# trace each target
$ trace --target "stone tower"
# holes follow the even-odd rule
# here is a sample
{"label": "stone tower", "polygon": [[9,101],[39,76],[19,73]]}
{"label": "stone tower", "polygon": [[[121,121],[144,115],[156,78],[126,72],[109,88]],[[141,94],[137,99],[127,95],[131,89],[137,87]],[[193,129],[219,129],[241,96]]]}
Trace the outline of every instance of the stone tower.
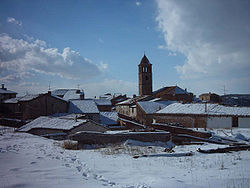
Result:
{"label": "stone tower", "polygon": [[140,96],[145,95],[152,95],[152,65],[149,61],[145,54],[141,60],[140,64],[138,65],[139,71],[138,70],[139,82],[139,94]]}

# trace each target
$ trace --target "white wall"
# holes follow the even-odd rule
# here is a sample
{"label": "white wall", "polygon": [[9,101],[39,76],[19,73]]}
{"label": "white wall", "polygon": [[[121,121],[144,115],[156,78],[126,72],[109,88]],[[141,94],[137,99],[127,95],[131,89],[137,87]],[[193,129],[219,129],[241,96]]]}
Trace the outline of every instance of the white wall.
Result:
{"label": "white wall", "polygon": [[207,122],[207,128],[231,128],[232,126],[232,117],[208,117]]}
{"label": "white wall", "polygon": [[250,118],[238,118],[238,122],[239,128],[250,128]]}

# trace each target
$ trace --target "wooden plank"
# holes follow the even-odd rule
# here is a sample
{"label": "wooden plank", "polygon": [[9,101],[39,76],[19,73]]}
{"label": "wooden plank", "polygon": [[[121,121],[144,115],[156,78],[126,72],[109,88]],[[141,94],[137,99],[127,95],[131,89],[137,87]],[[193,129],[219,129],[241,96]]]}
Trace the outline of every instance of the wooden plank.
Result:
{"label": "wooden plank", "polygon": [[250,145],[246,145],[242,146],[234,146],[223,148],[211,149],[207,150],[203,150],[199,148],[198,149],[197,151],[201,153],[208,153],[206,154],[215,153],[225,153],[235,151],[237,151],[250,150]]}
{"label": "wooden plank", "polygon": [[174,126],[166,124],[154,123],[153,122],[152,127],[155,129],[161,130],[168,131],[174,134],[182,134],[189,135],[202,138],[208,138],[212,136],[212,134],[207,132],[204,132],[196,131],[186,128]]}

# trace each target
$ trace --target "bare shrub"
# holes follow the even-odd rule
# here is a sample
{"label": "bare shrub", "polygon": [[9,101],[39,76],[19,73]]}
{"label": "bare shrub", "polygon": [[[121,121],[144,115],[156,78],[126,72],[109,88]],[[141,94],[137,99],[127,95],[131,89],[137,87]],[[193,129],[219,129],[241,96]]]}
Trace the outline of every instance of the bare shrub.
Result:
{"label": "bare shrub", "polygon": [[64,149],[73,150],[78,150],[78,143],[74,141],[69,140],[65,140],[62,145],[62,146]]}

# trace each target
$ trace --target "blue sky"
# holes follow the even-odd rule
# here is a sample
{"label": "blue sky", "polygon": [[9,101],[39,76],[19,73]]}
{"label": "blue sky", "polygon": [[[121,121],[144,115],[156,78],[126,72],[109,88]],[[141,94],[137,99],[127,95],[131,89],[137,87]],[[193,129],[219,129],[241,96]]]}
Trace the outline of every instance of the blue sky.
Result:
{"label": "blue sky", "polygon": [[240,2],[234,1],[192,1],[171,1],[165,0],[139,1],[109,0],[105,1],[97,0],[71,1],[47,1],[43,0],[29,1],[24,0],[20,1],[2,0],[0,4],[0,32],[1,36],[0,51],[0,81],[13,90],[23,93],[47,92],[49,83],[52,89],[61,88],[76,88],[78,83],[88,96],[100,95],[106,92],[117,93],[138,94],[137,75],[137,66],[143,55],[144,51],[153,65],[153,77],[154,89],[169,85],[178,85],[197,95],[210,91],[222,94],[224,85],[228,93],[249,93],[250,88],[248,83],[250,79],[249,56],[249,2],[244,0]]}

